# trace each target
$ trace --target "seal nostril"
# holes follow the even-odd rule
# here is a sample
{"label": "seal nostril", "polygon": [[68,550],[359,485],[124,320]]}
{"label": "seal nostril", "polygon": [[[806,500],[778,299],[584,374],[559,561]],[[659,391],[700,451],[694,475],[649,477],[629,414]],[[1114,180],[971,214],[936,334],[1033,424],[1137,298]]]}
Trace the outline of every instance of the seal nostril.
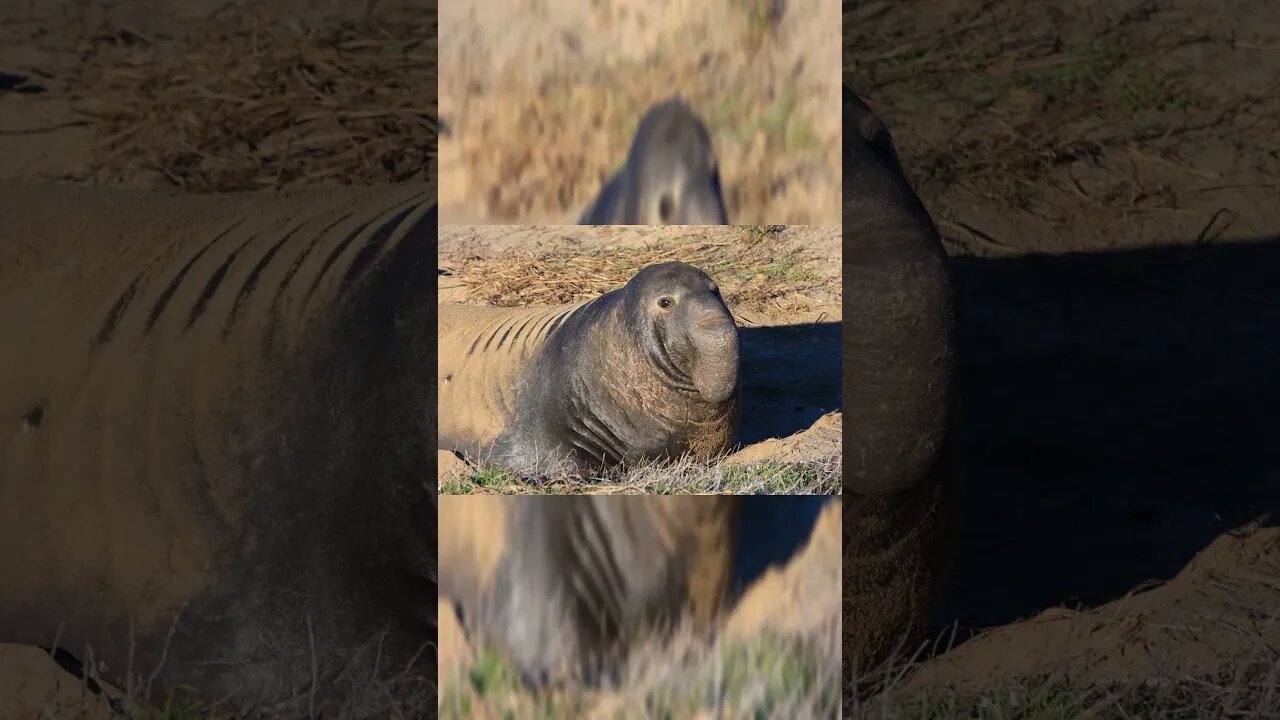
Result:
{"label": "seal nostril", "polygon": [[24,432],[33,429],[38,428],[41,424],[44,418],[44,406],[37,404],[30,409],[22,418],[22,428]]}

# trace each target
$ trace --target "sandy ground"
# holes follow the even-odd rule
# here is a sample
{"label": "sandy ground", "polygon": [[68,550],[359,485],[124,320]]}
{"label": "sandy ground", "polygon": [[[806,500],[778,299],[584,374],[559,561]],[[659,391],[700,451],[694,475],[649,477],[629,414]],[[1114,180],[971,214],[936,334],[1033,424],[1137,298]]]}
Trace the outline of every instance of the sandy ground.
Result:
{"label": "sandy ground", "polygon": [[85,688],[83,681],[62,670],[46,652],[34,647],[0,643],[0,718],[7,720],[35,720],[39,718],[53,718],[73,720],[106,720],[112,716],[111,709],[104,699]]}
{"label": "sandy ground", "polygon": [[717,153],[731,223],[832,224],[839,223],[839,34],[836,2],[784,3],[767,0],[602,0],[597,2],[488,0],[440,5],[440,113],[447,130],[440,143],[441,220],[443,224],[571,223],[621,162],[643,110],[677,93],[686,99],[708,124]]}
{"label": "sandy ground", "polygon": [[1273,665],[1279,655],[1280,553],[1273,529],[1280,515],[1280,452],[1272,434],[1280,395],[1271,377],[1280,361],[1280,152],[1280,35],[1274,2],[1248,1],[1212,7],[1190,0],[1002,4],[952,0],[930,4],[863,2],[845,20],[852,60],[845,77],[889,123],[906,165],[954,255],[962,301],[961,370],[966,485],[958,566],[937,631],[956,629],[959,647],[928,662],[911,687],[993,687],[1018,676],[1050,669],[1072,679],[1119,680],[1232,671],[1252,657]]}
{"label": "sandy ground", "polygon": [[0,4],[0,158],[0,176],[137,187],[176,186],[193,191],[259,190],[305,185],[422,181],[435,178],[436,92],[434,11],[428,5],[407,0],[349,3],[332,0],[283,0],[266,4],[237,0],[17,0]]}
{"label": "sandy ground", "polygon": [[[579,256],[589,263],[592,257],[616,255],[623,249],[643,251],[672,247],[672,259],[691,259],[678,251],[695,252],[709,244],[715,246],[717,261],[726,263],[722,273],[711,267],[702,268],[720,283],[739,326],[743,380],[743,418],[738,437],[741,451],[754,462],[789,459],[796,462],[831,451],[831,433],[803,433],[827,416],[823,425],[838,428],[841,400],[839,370],[840,316],[840,230],[838,226],[785,226],[768,235],[768,252],[740,266],[731,262],[739,254],[749,251],[751,229],[733,227],[517,226],[450,226],[441,228],[439,292],[441,302],[511,304],[491,282],[496,266],[482,261],[500,261],[503,272],[518,275],[526,263],[553,255]],[[749,294],[752,287],[764,281],[762,275],[794,253],[803,260],[785,266],[792,279],[781,283],[776,296],[760,300]],[[540,276],[533,269],[521,289],[550,286],[559,278]],[[555,300],[565,302],[593,297],[593,290],[576,291],[570,287]],[[761,445],[775,438],[793,438],[785,453]],[[607,284],[623,284],[630,277],[612,274]]]}

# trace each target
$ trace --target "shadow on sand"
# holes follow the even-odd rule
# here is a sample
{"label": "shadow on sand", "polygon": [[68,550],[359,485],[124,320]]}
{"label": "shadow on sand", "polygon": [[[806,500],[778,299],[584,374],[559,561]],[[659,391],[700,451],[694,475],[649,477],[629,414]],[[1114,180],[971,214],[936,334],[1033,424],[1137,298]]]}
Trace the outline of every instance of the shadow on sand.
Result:
{"label": "shadow on sand", "polygon": [[962,306],[960,375],[965,454],[965,493],[959,558],[942,621],[970,628],[1008,623],[1054,605],[1093,606],[1121,597],[1147,581],[1169,579],[1216,536],[1259,518],[1273,525],[1280,516],[1280,237],[1255,242],[1009,259],[957,259],[956,274]]}
{"label": "shadow on sand", "polygon": [[746,496],[742,498],[742,513],[740,521],[739,543],[734,561],[732,580],[733,592],[737,593],[754,581],[772,564],[784,565],[809,539],[825,503],[832,501],[834,496],[809,495],[805,496]]}
{"label": "shadow on sand", "polygon": [[743,415],[737,442],[748,445],[773,437],[784,437],[808,428],[822,415],[841,408],[841,326],[838,322],[740,328],[743,393]]}
{"label": "shadow on sand", "polygon": [[[841,325],[838,321],[795,325],[740,328],[743,383],[743,416],[737,441],[745,445],[776,437],[785,437],[808,428],[823,414],[841,409]],[[784,564],[807,543],[820,513],[829,496],[774,496],[743,496],[740,541],[734,563],[733,588],[737,593],[756,579],[772,564]]]}

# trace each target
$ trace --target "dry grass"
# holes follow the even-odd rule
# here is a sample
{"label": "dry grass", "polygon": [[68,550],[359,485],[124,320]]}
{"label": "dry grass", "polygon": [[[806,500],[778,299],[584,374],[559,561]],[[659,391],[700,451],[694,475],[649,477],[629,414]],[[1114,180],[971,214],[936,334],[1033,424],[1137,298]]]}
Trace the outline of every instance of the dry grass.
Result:
{"label": "dry grass", "polygon": [[[1028,12],[1022,5],[973,3],[955,8],[944,29],[883,1],[847,5],[844,17],[844,80],[884,115],[905,158],[910,179],[927,200],[961,191],[1002,208],[1016,208],[1046,222],[1077,225],[1090,215],[1113,222],[1141,212],[1144,217],[1184,212],[1196,196],[1174,190],[1187,182],[1210,186],[1223,181],[1182,157],[1188,139],[1230,127],[1245,135],[1268,115],[1279,81],[1266,92],[1213,97],[1218,90],[1195,75],[1193,67],[1177,69],[1163,61],[1207,39],[1190,27],[1185,32],[1156,31],[1148,20],[1160,10],[1157,2],[1126,2],[1107,18],[1074,19],[1069,9]],[[1037,249],[1034,238],[997,239],[966,223],[954,222],[946,202],[934,202],[940,226],[955,249],[980,255],[1013,253]],[[1223,232],[1230,219],[1206,216],[1201,240]]]}
{"label": "dry grass", "polygon": [[[1075,657],[1044,674],[1021,674],[1012,660],[1008,671],[997,677],[969,678],[955,685],[925,685],[912,677],[919,668],[961,644],[954,626],[912,647],[899,647],[883,665],[863,675],[852,669],[852,684],[844,689],[842,717],[860,720],[1055,720],[1260,720],[1280,717],[1280,649],[1260,636],[1257,645],[1225,662],[1216,673],[1198,676],[1173,676],[1160,672],[1143,680],[1120,678],[1101,680],[1072,679],[1085,669]],[[1168,649],[1179,653],[1176,643]]]}
{"label": "dry grass", "polygon": [[513,249],[492,257],[464,258],[454,272],[472,300],[498,306],[565,303],[586,300],[622,286],[645,266],[674,260],[694,265],[716,279],[728,306],[754,310],[795,311],[818,304],[817,296],[832,285],[813,268],[814,258],[802,249],[786,247],[770,240],[778,230],[763,226],[745,226],[738,239],[711,239],[696,233],[639,247],[619,247],[591,250],[557,250],[536,255]]}
{"label": "dry grass", "polygon": [[[788,84],[772,101],[765,89],[741,92],[742,85],[707,72],[697,54],[684,54],[689,59],[673,71],[658,65],[624,66],[617,77],[607,77],[587,83],[557,78],[539,94],[529,94],[524,81],[514,81],[494,94],[497,99],[471,110],[481,116],[477,130],[462,139],[462,156],[476,186],[486,191],[488,210],[496,220],[517,221],[521,218],[578,211],[598,192],[603,181],[621,166],[641,115],[650,105],[670,97],[675,86],[710,127],[722,170],[726,205],[734,221],[786,220],[790,225],[829,221],[779,192],[788,179],[813,177],[816,185],[824,169],[826,149],[820,147],[809,122],[795,107],[796,90]],[[557,136],[577,139],[572,142],[547,142],[545,128],[557,128]],[[728,69],[742,66],[718,55],[714,61]],[[831,193],[824,205],[831,207],[839,188],[820,187]],[[511,97],[521,97],[522,104],[513,107]],[[811,201],[813,193],[798,196]]]}
{"label": "dry grass", "polygon": [[653,641],[635,652],[617,688],[590,691],[536,690],[522,685],[498,652],[486,651],[459,677],[443,681],[441,718],[747,718],[831,718],[839,713],[839,618],[833,618],[810,636],[785,638],[766,634],[743,641],[718,640],[709,644],[688,632],[678,633],[672,641]]}
{"label": "dry grass", "polygon": [[[442,81],[443,91],[465,110],[466,122],[456,133],[460,163],[466,167],[469,201],[484,205],[493,222],[506,222],[578,212],[599,191],[603,181],[621,166],[641,116],[649,106],[677,94],[687,101],[708,125],[719,160],[727,209],[734,222],[838,223],[839,173],[835,150],[840,134],[825,130],[805,100],[821,92],[819,73],[772,43],[776,21],[759,0],[733,1],[735,8],[717,21],[741,28],[741,40],[719,44],[687,25],[665,37],[647,57],[582,67],[575,60],[551,77],[531,79],[524,70],[501,74],[488,64],[454,66]],[[463,87],[471,83],[486,86],[483,93],[471,93]],[[798,6],[783,12],[804,13]]]}
{"label": "dry grass", "polygon": [[455,476],[444,481],[439,490],[441,494],[711,494],[837,495],[841,493],[841,460],[838,447],[832,454],[821,459],[802,463],[766,462],[742,465],[725,463],[709,464],[696,462],[687,458],[665,463],[650,463],[622,472],[607,473],[599,477],[584,477],[561,474],[547,477],[521,478],[494,467],[484,467],[467,476]]}
{"label": "dry grass", "polygon": [[1172,678],[1150,682],[1075,683],[1048,677],[997,681],[982,689],[933,688],[926,690],[905,692],[892,689],[863,699],[846,696],[843,717],[861,720],[951,720],[958,717],[974,720],[1074,720],[1082,718],[1104,720],[1262,720],[1280,717],[1280,671],[1274,662],[1243,664],[1213,676],[1190,678]]}
{"label": "dry grass", "polygon": [[59,47],[71,40],[79,50],[79,61],[64,69],[79,111],[90,118],[97,140],[92,165],[97,181],[110,183],[141,180],[202,192],[277,188],[294,184],[379,183],[429,179],[433,173],[437,133],[435,13],[429,6],[414,3],[366,4],[364,13],[352,12],[343,17],[284,16],[258,4],[230,2],[207,20],[176,23],[174,30],[144,32],[117,20],[93,20],[95,13],[68,13]]}

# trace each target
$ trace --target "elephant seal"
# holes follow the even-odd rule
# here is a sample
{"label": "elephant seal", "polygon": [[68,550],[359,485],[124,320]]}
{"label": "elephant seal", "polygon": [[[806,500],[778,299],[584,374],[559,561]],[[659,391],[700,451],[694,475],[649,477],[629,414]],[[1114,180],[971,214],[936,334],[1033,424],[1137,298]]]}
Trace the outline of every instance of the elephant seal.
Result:
{"label": "elephant seal", "polygon": [[927,630],[951,565],[958,472],[954,371],[956,311],[948,259],[932,219],[905,177],[887,127],[849,87],[843,89],[843,288],[843,487],[849,497],[843,508],[845,540],[845,648],[845,688],[851,687],[852,673],[870,671],[906,642],[905,650]]}
{"label": "elephant seal", "polygon": [[527,683],[535,684],[583,682],[593,684],[615,679],[630,650],[641,640],[686,620],[695,631],[708,630],[728,599],[741,504],[734,496],[444,496],[441,500],[439,579],[441,597],[453,603],[472,636],[505,649]]}
{"label": "elephant seal", "polygon": [[372,717],[363,695],[390,676],[429,692],[434,683],[436,512],[428,437],[434,433],[435,387],[424,369],[434,355],[434,291],[421,279],[436,260],[435,187],[348,188],[272,194],[191,195],[12,183],[0,188],[0,332],[6,352],[0,354],[0,604],[0,642],[60,648],[116,687],[155,701],[184,685],[208,700],[223,699],[236,708],[272,706],[290,717],[314,710]]}
{"label": "elephant seal", "polygon": [[674,98],[650,107],[640,122],[623,167],[608,180],[598,195],[581,214],[577,224],[638,224],[649,225],[672,224],[729,224],[722,193],[717,159],[706,127],[694,111],[680,99]]}
{"label": "elephant seal", "polygon": [[439,447],[528,474],[561,470],[577,472],[601,470],[646,459],[673,458],[687,452],[696,457],[710,457],[730,447],[740,418],[741,379],[737,327],[713,280],[694,266],[670,261],[641,269],[625,286],[585,302],[561,306],[512,308],[442,305],[439,309]]}

